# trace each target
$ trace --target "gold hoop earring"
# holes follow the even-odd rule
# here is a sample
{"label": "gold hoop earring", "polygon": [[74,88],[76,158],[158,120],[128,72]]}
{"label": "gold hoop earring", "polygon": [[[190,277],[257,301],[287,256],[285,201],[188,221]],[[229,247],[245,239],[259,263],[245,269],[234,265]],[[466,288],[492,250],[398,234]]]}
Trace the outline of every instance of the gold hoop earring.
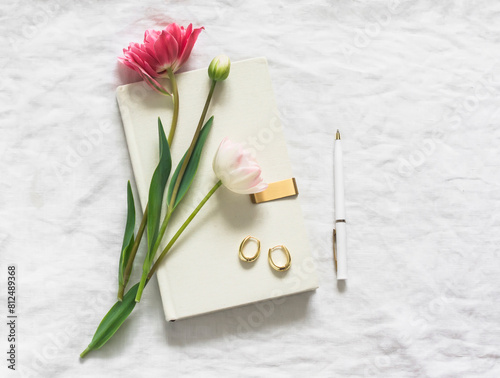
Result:
{"label": "gold hoop earring", "polygon": [[[269,263],[274,270],[279,271],[286,271],[290,268],[291,264],[291,257],[288,249],[283,245],[278,245],[269,249],[268,255],[268,259]],[[277,249],[282,249],[286,257],[286,262],[284,266],[279,266],[275,264],[272,258],[272,252]]]}
{"label": "gold hoop earring", "polygon": [[[251,236],[246,236],[248,237],[244,238],[240,245],[239,250],[239,257],[242,261],[249,262],[253,262],[259,257],[260,253],[260,240],[255,237]],[[249,257],[245,256],[243,252],[243,249],[246,244],[249,240],[254,240],[257,244],[257,251],[253,256]]]}

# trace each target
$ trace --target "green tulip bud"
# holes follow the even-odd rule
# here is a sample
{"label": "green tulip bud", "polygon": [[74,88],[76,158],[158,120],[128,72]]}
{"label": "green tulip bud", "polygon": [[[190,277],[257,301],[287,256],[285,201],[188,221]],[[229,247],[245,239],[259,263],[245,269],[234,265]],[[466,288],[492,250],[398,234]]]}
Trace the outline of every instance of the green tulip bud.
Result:
{"label": "green tulip bud", "polygon": [[221,81],[225,80],[228,76],[230,72],[230,65],[231,65],[229,57],[225,55],[219,55],[213,59],[209,66],[208,70],[208,74],[211,79],[215,81]]}

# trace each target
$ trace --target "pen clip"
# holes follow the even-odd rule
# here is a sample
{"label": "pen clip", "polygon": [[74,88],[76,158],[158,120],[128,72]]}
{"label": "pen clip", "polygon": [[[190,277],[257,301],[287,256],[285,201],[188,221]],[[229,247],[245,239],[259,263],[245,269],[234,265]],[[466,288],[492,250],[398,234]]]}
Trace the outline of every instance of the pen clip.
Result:
{"label": "pen clip", "polygon": [[334,255],[335,269],[337,272],[337,260],[336,243],[336,229],[333,229],[333,251]]}

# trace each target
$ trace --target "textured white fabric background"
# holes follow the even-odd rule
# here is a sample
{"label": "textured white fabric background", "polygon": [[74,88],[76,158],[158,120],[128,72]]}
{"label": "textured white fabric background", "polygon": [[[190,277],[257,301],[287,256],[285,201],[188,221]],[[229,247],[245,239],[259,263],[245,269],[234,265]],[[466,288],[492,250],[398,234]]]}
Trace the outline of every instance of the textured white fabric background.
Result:
{"label": "textured white fabric background", "polygon": [[[0,375],[27,377],[258,376],[500,377],[500,298],[499,235],[500,177],[499,165],[500,119],[500,3],[492,1],[393,2],[389,1],[238,1],[196,2],[122,1],[44,1],[29,3],[17,0],[0,5],[1,84],[0,89],[0,196],[0,316],[5,317],[6,264],[18,264],[19,371],[9,375],[3,356]],[[234,60],[267,56],[320,276],[320,288],[313,294],[290,297],[282,303],[254,305],[166,325],[155,284],[147,290],[143,302],[112,341],[82,362],[77,357],[89,342],[100,319],[114,301],[118,258],[125,218],[126,181],[133,177],[114,93],[118,85],[139,80],[136,75],[118,66],[116,58],[130,41],[141,41],[144,30],[174,22],[205,26],[186,69],[205,67],[214,55],[224,52]],[[346,287],[336,286],[331,249],[332,207],[332,142],[337,126],[344,136],[350,279]],[[0,350],[5,357],[6,336],[0,336]],[[7,335],[5,320],[1,321],[0,335]]]}

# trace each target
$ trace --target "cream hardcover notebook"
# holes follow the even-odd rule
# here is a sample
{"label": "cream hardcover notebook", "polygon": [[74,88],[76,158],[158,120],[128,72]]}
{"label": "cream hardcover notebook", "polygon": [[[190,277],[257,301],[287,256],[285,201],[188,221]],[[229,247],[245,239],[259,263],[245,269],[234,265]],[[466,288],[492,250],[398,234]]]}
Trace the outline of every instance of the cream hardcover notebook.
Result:
{"label": "cream hardcover notebook", "polygon": [[[171,321],[278,297],[316,289],[318,284],[300,204],[300,196],[253,205],[248,195],[234,194],[222,186],[194,219],[162,263],[157,274],[166,319]],[[212,159],[221,140],[225,137],[244,144],[254,153],[262,168],[264,181],[273,182],[293,177],[282,128],[275,101],[266,59],[256,58],[232,64],[230,75],[226,81],[218,83],[207,116],[214,115],[214,123],[204,148],[198,171],[190,190],[172,217],[161,250],[168,241],[217,180],[212,169]],[[117,87],[117,97],[142,207],[146,206],[150,180],[158,160],[157,117],[161,117],[167,135],[170,126],[172,111],[172,103],[169,98],[157,94],[142,82]],[[210,84],[206,69],[177,74],[180,97],[179,121],[172,147],[173,171],[190,143],[206,99]],[[282,243],[289,249],[292,259],[291,268],[286,272],[276,272],[270,266],[267,259],[268,248]],[[241,262],[238,256],[239,244],[249,234],[261,239],[261,256],[253,263]],[[274,251],[275,260],[280,263],[281,251]],[[300,193],[301,179],[297,177],[297,185]],[[249,249],[247,255],[254,251]]]}

